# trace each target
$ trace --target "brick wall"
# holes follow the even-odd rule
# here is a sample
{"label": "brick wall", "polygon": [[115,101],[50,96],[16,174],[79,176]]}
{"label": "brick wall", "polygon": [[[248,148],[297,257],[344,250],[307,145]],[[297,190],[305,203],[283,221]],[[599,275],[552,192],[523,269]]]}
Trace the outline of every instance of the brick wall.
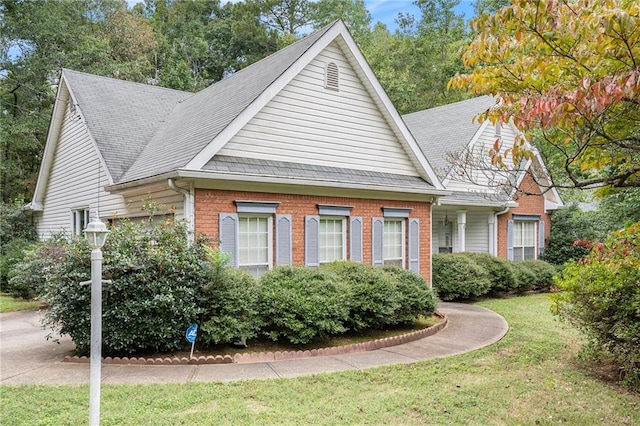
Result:
{"label": "brick wall", "polygon": [[[516,193],[514,200],[519,203],[518,207],[511,209],[508,213],[498,216],[498,257],[507,258],[507,222],[512,219],[514,214],[541,215],[541,220],[545,222],[545,241],[547,240],[551,227],[549,215],[545,211],[544,197],[541,195],[531,195]],[[519,187],[526,192],[533,193],[541,193],[540,189],[531,176],[527,175]]]}
{"label": "brick wall", "polygon": [[[318,215],[317,204],[353,206],[350,216],[363,217],[363,261],[368,264],[372,264],[371,241],[371,217],[383,217],[382,207],[411,208],[410,218],[416,218],[420,220],[420,272],[429,281],[430,273],[430,251],[431,243],[430,204],[425,202],[412,202],[336,197],[324,197],[288,194],[277,194],[253,192],[195,189],[195,231],[212,238],[217,238],[219,231],[219,213],[236,213],[235,200],[249,201],[278,202],[276,214],[287,214],[292,216],[293,256],[293,264],[298,265],[304,265],[304,216],[309,215]],[[349,243],[347,239],[347,248]]]}

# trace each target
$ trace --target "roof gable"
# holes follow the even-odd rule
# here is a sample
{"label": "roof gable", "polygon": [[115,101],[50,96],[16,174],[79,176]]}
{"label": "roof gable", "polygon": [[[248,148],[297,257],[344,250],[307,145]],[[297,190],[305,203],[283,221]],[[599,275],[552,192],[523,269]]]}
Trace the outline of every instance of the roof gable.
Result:
{"label": "roof gable", "polygon": [[[271,160],[312,165],[320,165],[347,169],[383,172],[409,176],[420,176],[415,165],[358,75],[337,41],[333,41],[327,46],[276,95],[249,120],[215,155]],[[326,75],[330,64],[334,69],[336,88],[326,88]]]}

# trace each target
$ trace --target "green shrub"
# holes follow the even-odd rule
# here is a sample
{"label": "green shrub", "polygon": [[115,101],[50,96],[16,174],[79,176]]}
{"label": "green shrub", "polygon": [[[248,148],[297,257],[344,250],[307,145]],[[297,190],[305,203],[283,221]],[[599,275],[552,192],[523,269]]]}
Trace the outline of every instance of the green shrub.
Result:
{"label": "green shrub", "polygon": [[21,260],[17,261],[10,273],[11,277],[6,288],[12,296],[28,299],[41,295],[45,288],[45,284],[51,277],[56,275],[61,262],[63,262],[67,254],[67,242],[61,235],[57,235],[46,241],[36,243],[32,243],[23,250],[24,256]]}
{"label": "green shrub", "polygon": [[[197,304],[197,294],[206,282],[203,249],[198,245],[188,246],[184,226],[168,223],[150,226],[121,222],[112,231],[103,250],[103,277],[113,282],[103,286],[103,355],[116,356],[173,351],[181,348],[185,344],[184,332],[190,324],[195,323],[201,311]],[[90,252],[84,239],[75,239],[64,247],[60,262],[53,266],[53,271],[46,285],[45,297],[50,307],[45,318],[47,323],[62,334],[68,334],[74,342],[78,353],[84,354],[88,353],[90,338],[90,286],[78,284],[90,278]]]}
{"label": "green shrub", "polygon": [[537,278],[534,271],[530,267],[530,265],[523,261],[518,262],[512,262],[512,266],[515,274],[516,279],[516,283],[515,292],[520,294],[529,291],[533,290],[537,282]]}
{"label": "green shrub", "polygon": [[420,275],[397,266],[384,266],[383,271],[395,279],[396,285],[400,300],[399,307],[394,314],[394,323],[399,324],[410,324],[416,322],[421,316],[428,317],[432,315],[436,308],[438,301],[425,279]]}
{"label": "green shrub", "polygon": [[401,297],[394,278],[387,274],[381,269],[358,262],[345,262],[336,262],[326,265],[323,269],[329,270],[336,274],[345,294],[349,313],[346,327],[350,330],[357,332],[367,329],[381,329],[386,326],[396,324],[396,314],[401,308]]}
{"label": "green shrub", "polygon": [[488,253],[482,253],[468,252],[464,254],[469,257],[485,270],[488,274],[491,285],[490,293],[497,294],[504,293],[508,293],[514,290],[517,286],[516,278],[513,267],[509,261],[492,255]]}
{"label": "green shrub", "polygon": [[199,343],[206,344],[232,343],[240,339],[246,339],[254,337],[261,324],[261,318],[257,311],[257,300],[256,293],[257,283],[253,276],[245,271],[230,267],[228,257],[219,251],[215,251],[207,247],[205,249],[208,262],[207,280],[202,289],[199,300],[203,313],[200,318]]}
{"label": "green shrub", "polygon": [[433,283],[437,296],[441,299],[447,301],[458,300],[462,300],[480,296],[487,294],[491,288],[491,282],[488,272],[468,256],[462,253],[454,254],[437,254],[433,255]]}
{"label": "green shrub", "polygon": [[[0,282],[4,283],[0,287],[4,291],[9,293],[14,297],[26,299],[32,299],[39,295],[42,287],[42,281],[35,277],[25,273],[32,268],[25,269],[25,263],[36,262],[41,262],[39,256],[32,253],[38,250],[37,244],[32,241],[23,239],[14,239],[5,245],[6,252],[0,256]],[[39,268],[32,269],[37,272]]]}
{"label": "green shrub", "polygon": [[348,311],[343,292],[338,284],[336,275],[322,268],[295,267],[278,267],[265,273],[259,280],[258,291],[258,311],[263,319],[263,325],[262,332],[270,338],[276,340],[283,338],[294,344],[307,344],[317,337],[324,337],[345,332],[344,322],[348,316]]}
{"label": "green shrub", "polygon": [[551,264],[541,260],[524,260],[526,261],[519,262],[522,266],[528,268],[533,274],[535,278],[532,282],[532,289],[538,291],[549,291],[554,284],[554,277],[556,274],[556,268]]}
{"label": "green shrub", "polygon": [[35,288],[27,288],[20,286],[15,291],[9,284],[9,280],[13,275],[12,270],[23,260],[26,251],[31,245],[37,241],[36,238],[30,215],[23,209],[24,203],[20,201],[10,203],[0,202],[0,288],[9,292],[16,297],[24,297],[31,298],[36,296]]}
{"label": "green shrub", "polygon": [[640,387],[640,223],[636,223],[622,231],[614,233],[604,244],[595,244],[590,253],[583,261],[570,263],[556,281],[562,292],[552,295],[553,302],[552,310],[578,327],[587,335],[590,347],[609,355],[619,363],[629,382]]}

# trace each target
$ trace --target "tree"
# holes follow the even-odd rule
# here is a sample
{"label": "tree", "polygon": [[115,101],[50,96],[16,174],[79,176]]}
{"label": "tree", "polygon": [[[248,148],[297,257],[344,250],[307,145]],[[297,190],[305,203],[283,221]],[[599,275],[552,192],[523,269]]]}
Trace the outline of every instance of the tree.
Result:
{"label": "tree", "polygon": [[495,95],[500,103],[485,116],[495,122],[512,120],[518,128],[527,132],[527,136],[516,140],[513,148],[504,149],[497,143],[491,159],[494,163],[504,165],[506,158],[512,156],[514,165],[533,155],[528,140],[540,146],[542,152],[550,152],[563,171],[554,175],[554,186],[562,188],[587,188],[600,186],[629,187],[640,186],[640,71],[640,3],[630,0],[597,1],[547,0],[526,1],[517,0],[509,7],[501,9],[494,15],[484,14],[471,22],[475,37],[463,55],[463,62],[473,71],[455,76],[450,82],[450,87],[470,90],[476,94]]}
{"label": "tree", "polygon": [[360,48],[363,49],[371,43],[371,26],[372,18],[370,13],[366,8],[364,0],[320,0],[310,4],[311,10],[311,16],[315,30],[323,27],[338,19],[342,19],[350,31]]}

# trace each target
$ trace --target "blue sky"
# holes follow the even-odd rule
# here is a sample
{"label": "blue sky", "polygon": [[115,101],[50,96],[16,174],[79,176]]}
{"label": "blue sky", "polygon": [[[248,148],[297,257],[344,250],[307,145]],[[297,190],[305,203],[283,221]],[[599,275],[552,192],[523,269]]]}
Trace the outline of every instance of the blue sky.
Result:
{"label": "blue sky", "polygon": [[[413,4],[415,0],[363,0],[372,16],[374,23],[378,21],[385,23],[391,32],[396,28],[395,19],[400,12],[413,14],[415,16],[419,16],[419,9]],[[466,21],[473,16],[473,5],[476,0],[460,0],[460,4],[453,9],[458,13],[464,13]]]}

